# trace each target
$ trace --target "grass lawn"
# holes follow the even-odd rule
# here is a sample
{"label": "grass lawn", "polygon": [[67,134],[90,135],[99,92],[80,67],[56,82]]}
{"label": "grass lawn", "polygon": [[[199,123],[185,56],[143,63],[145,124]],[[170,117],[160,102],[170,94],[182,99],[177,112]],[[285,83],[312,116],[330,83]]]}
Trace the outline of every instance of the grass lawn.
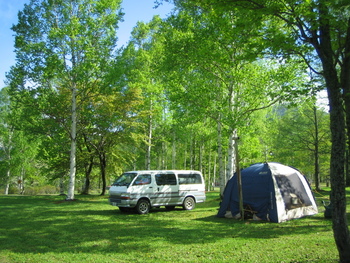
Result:
{"label": "grass lawn", "polygon": [[338,255],[333,236],[331,221],[324,219],[321,200],[328,198],[329,191],[324,191],[315,194],[320,213],[314,216],[289,221],[280,224],[247,220],[241,221],[216,217],[219,201],[217,192],[207,193],[207,201],[191,211],[184,211],[179,208],[169,212],[162,208],[152,210],[148,215],[139,215],[135,213],[121,213],[118,208],[109,205],[108,197],[76,195],[77,201],[64,201],[62,196],[0,196],[0,263],[13,262],[131,262],[322,262],[337,262]]}

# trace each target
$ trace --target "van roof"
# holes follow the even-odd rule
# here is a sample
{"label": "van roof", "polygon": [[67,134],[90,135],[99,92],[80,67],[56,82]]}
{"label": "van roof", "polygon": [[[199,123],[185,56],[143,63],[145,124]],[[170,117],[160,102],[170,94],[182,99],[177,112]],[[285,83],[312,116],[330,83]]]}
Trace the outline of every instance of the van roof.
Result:
{"label": "van roof", "polygon": [[201,173],[200,171],[196,170],[136,170],[132,171],[127,171],[124,173],[143,173],[147,172],[151,173],[164,172],[168,172],[181,173],[181,172],[185,173],[192,172],[197,173]]}

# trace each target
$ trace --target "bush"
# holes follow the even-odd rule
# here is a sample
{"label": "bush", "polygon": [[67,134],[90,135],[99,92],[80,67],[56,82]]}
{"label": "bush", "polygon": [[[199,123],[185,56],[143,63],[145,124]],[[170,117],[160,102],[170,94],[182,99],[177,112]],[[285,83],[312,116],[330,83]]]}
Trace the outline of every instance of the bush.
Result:
{"label": "bush", "polygon": [[25,195],[34,195],[51,194],[56,194],[59,192],[57,188],[55,186],[49,185],[46,185],[42,186],[35,186],[25,187],[24,192]]}

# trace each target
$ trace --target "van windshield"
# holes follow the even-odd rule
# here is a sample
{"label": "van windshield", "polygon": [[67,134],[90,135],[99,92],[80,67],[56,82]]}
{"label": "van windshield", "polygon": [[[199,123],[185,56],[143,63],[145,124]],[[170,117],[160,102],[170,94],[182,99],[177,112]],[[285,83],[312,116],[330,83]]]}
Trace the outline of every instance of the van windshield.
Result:
{"label": "van windshield", "polygon": [[128,187],[136,176],[138,174],[136,173],[125,173],[123,174],[118,178],[116,180],[112,185],[113,186],[126,186]]}

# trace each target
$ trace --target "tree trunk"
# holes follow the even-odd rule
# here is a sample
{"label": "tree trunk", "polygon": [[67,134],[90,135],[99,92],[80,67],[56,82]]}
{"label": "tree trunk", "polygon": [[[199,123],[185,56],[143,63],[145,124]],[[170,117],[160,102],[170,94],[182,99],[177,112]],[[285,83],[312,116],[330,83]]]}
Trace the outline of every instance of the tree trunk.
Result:
{"label": "tree trunk", "polygon": [[231,178],[236,170],[236,163],[235,144],[238,142],[234,141],[237,139],[237,130],[233,130],[230,134],[229,137],[228,154],[228,158],[226,170],[226,182]]}
{"label": "tree trunk", "polygon": [[223,158],[222,141],[222,129],[221,120],[219,119],[217,123],[218,137],[218,159],[219,171],[220,197],[223,198],[223,193],[226,185],[225,174]]}
{"label": "tree trunk", "polygon": [[190,140],[190,159],[189,157],[190,163],[190,167],[191,171],[193,169],[194,151],[194,138],[193,140],[192,135],[191,133]]}
{"label": "tree trunk", "polygon": [[[94,162],[94,154],[92,153],[92,149],[90,148],[90,144],[87,136],[85,135],[87,134],[83,134],[84,142],[86,148],[89,154],[89,157],[88,162],[84,162],[85,176],[85,180],[81,195],[87,195],[89,194],[90,186],[90,177]],[[81,152],[83,152],[82,149]]]}
{"label": "tree trunk", "polygon": [[106,166],[107,164],[106,157],[105,153],[101,153],[99,154],[100,162],[101,177],[102,181],[102,191],[100,195],[102,196],[105,195],[106,187]]}
{"label": "tree trunk", "polygon": [[212,188],[213,192],[215,190],[216,182],[216,166],[217,168],[216,156],[214,156],[214,164],[213,173]]}
{"label": "tree trunk", "polygon": [[[346,165],[345,163],[346,167],[345,169],[346,173],[346,187],[349,187],[350,185],[350,162],[349,164],[350,160],[349,155],[350,150],[350,146],[349,143],[346,151]],[[349,127],[348,128],[349,130]]]}
{"label": "tree trunk", "polygon": [[[146,170],[150,170],[151,168],[151,155],[152,137],[152,127],[153,129],[152,122],[152,117],[150,114],[149,118],[148,133],[148,139],[146,153],[146,159],[145,168]],[[150,110],[152,110],[152,105],[151,108]]]}
{"label": "tree trunk", "polygon": [[314,159],[315,165],[314,163],[315,173],[314,177],[315,183],[315,189],[318,191],[320,191],[320,187],[319,182],[320,184],[320,175],[319,156],[319,129],[318,125],[317,108],[315,107],[313,107],[314,118],[315,134],[315,140],[314,145],[315,143],[314,155]]}
{"label": "tree trunk", "polygon": [[203,173],[204,172],[203,169],[203,158],[205,146],[203,141],[200,141],[199,144],[200,144],[199,147],[199,154],[198,169],[200,171]]}
{"label": "tree trunk", "polygon": [[172,149],[172,169],[176,169],[177,164],[176,163],[176,138],[175,131],[173,131]]}
{"label": "tree trunk", "polygon": [[[330,177],[331,181],[331,200],[333,209],[332,214],[334,238],[339,252],[340,262],[350,262],[350,241],[349,232],[346,214],[346,205],[345,182],[344,174],[345,154],[345,124],[344,122],[345,118],[340,97],[341,95],[338,88],[334,86],[328,85],[328,90],[330,105],[331,131],[332,140]],[[330,83],[332,80],[328,80]]]}
{"label": "tree trunk", "polygon": [[9,181],[10,183],[10,176],[11,172],[10,174],[10,169],[8,169],[6,175],[6,181],[4,194],[7,195],[9,194],[9,189],[10,185]]}
{"label": "tree trunk", "polygon": [[[340,258],[340,262],[350,262],[350,239],[347,221],[346,212],[345,173],[344,175],[345,161],[345,150],[346,146],[345,131],[345,116],[343,106],[343,96],[341,90],[347,89],[350,83],[345,83],[343,80],[339,81],[337,71],[334,65],[330,29],[329,14],[329,8],[321,1],[319,6],[320,24],[319,32],[320,38],[320,42],[314,42],[313,44],[322,63],[323,74],[326,84],[329,101],[330,115],[331,141],[332,140],[330,173],[331,189],[331,200],[333,209],[332,213],[333,229],[334,236]],[[349,69],[341,67],[341,76],[344,76]],[[347,48],[347,57],[349,56],[350,40],[346,39],[349,41]],[[350,32],[349,33],[348,39],[350,37]],[[348,30],[350,31],[350,24]],[[345,64],[348,66],[349,62]]]}
{"label": "tree trunk", "polygon": [[60,178],[59,187],[60,191],[60,195],[65,195],[64,190],[64,176],[61,176]]}
{"label": "tree trunk", "polygon": [[[340,79],[342,90],[343,88],[345,110],[346,112],[346,116],[347,138],[347,151],[349,154],[350,146],[350,17],[348,20],[347,35],[344,54],[343,63],[341,67]],[[349,163],[349,159],[347,155],[346,164],[346,186],[350,186]]]}
{"label": "tree trunk", "polygon": [[90,187],[90,176],[93,166],[94,157],[91,155],[89,162],[86,166],[85,171],[85,180],[83,189],[81,194],[86,195],[90,194],[89,193]]}
{"label": "tree trunk", "polygon": [[237,182],[239,197],[238,195],[239,203],[239,208],[241,215],[241,219],[244,220],[244,208],[243,203],[244,203],[243,199],[242,180],[240,168],[239,152],[238,147],[238,141],[237,132],[236,135],[234,139],[234,148],[236,163],[236,170]]}
{"label": "tree trunk", "polygon": [[72,106],[71,127],[71,140],[70,161],[70,172],[68,190],[67,196],[66,200],[74,200],[75,181],[76,171],[76,134],[77,118],[77,114],[76,110],[77,110],[76,104],[76,100],[77,92],[75,85],[73,85],[72,90]]}

